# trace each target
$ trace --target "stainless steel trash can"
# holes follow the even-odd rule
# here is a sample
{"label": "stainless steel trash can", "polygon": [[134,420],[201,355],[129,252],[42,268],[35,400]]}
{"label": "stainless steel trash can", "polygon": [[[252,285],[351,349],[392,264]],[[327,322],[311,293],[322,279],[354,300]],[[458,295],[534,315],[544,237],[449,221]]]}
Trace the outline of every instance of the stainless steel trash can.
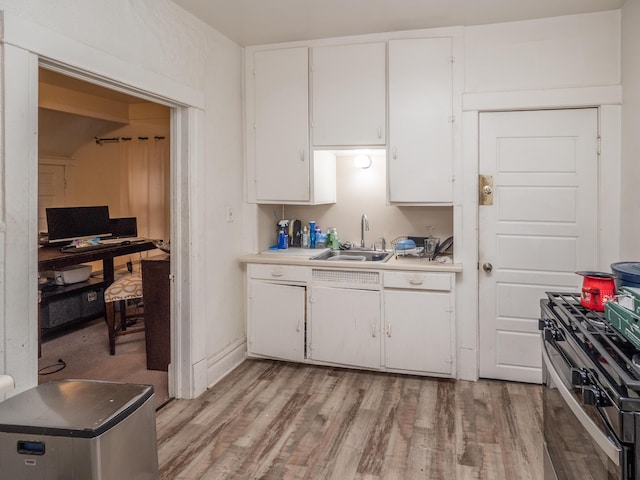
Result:
{"label": "stainless steel trash can", "polygon": [[159,479],[156,434],[155,411],[152,386],[84,380],[64,380],[42,384],[8,399],[0,404],[0,477],[15,480],[155,480]]}

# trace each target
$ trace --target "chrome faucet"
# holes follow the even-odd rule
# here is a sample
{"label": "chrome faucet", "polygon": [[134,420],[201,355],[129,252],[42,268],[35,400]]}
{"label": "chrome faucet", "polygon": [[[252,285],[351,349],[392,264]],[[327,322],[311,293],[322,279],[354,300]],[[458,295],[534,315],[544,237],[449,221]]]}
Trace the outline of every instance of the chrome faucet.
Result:
{"label": "chrome faucet", "polygon": [[367,216],[364,212],[361,218],[361,240],[360,244],[361,248],[365,248],[364,232],[369,230],[369,224]]}

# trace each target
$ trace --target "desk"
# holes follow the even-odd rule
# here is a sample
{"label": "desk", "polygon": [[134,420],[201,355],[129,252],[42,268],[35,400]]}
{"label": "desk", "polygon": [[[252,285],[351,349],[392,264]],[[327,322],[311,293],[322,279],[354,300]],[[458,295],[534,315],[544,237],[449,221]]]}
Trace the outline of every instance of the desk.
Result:
{"label": "desk", "polygon": [[38,271],[53,270],[74,265],[96,261],[103,261],[103,276],[105,287],[114,282],[114,258],[139,252],[151,250],[157,248],[151,240],[124,245],[111,245],[107,247],[98,249],[75,253],[60,252],[60,248],[54,247],[40,247],[38,253]]}
{"label": "desk", "polygon": [[[103,265],[103,284],[106,289],[114,280],[114,258],[139,252],[151,250],[157,248],[151,240],[141,242],[131,243],[127,245],[110,245],[104,248],[74,253],[61,252],[60,247],[40,247],[38,250],[38,271],[54,270],[65,267],[96,261],[102,261]],[[38,316],[38,355],[40,358],[41,350],[41,320],[39,311]]]}

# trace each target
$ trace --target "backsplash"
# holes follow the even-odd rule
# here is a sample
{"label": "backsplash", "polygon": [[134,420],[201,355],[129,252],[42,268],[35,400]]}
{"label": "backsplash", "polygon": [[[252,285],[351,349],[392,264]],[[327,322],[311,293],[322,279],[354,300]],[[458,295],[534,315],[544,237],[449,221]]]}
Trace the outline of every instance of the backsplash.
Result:
{"label": "backsplash", "polygon": [[370,246],[378,237],[385,237],[389,249],[391,240],[400,236],[424,236],[428,234],[427,226],[433,226],[433,235],[443,239],[453,234],[453,207],[427,207],[389,206],[386,202],[386,161],[384,155],[371,156],[372,164],[369,169],[355,168],[352,156],[342,156],[337,158],[337,200],[336,204],[311,206],[301,205],[258,205],[258,244],[261,251],[277,243],[277,222],[281,219],[300,219],[305,226],[313,219],[324,233],[329,227],[336,227],[341,242],[350,241],[359,245],[360,239],[361,214],[367,214],[370,229],[364,233],[366,245]]}

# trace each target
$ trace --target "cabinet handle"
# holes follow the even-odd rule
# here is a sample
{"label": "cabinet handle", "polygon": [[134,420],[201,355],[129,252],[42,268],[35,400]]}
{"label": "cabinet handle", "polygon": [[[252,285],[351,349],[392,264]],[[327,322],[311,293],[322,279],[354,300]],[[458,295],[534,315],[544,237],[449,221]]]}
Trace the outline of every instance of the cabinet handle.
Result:
{"label": "cabinet handle", "polygon": [[392,155],[393,159],[397,159],[397,148],[395,145],[392,150]]}
{"label": "cabinet handle", "polygon": [[410,280],[410,284],[413,285],[421,285],[425,282],[422,281],[424,280],[420,278],[414,278]]}
{"label": "cabinet handle", "polygon": [[296,323],[296,331],[299,332],[300,332],[300,317],[298,317],[298,319]]}
{"label": "cabinet handle", "polygon": [[272,271],[271,274],[272,277],[279,277],[283,276],[283,273],[279,271]]}
{"label": "cabinet handle", "polygon": [[391,338],[391,324],[389,321],[387,324],[387,332],[386,332],[388,337]]}
{"label": "cabinet handle", "polygon": [[377,134],[379,139],[383,138],[382,137],[382,130],[380,126],[378,128]]}
{"label": "cabinet handle", "polygon": [[376,336],[376,327],[375,322],[372,322],[372,337],[375,338]]}
{"label": "cabinet handle", "polygon": [[302,149],[300,151],[300,161],[304,162],[305,160],[305,151],[306,150]]}

